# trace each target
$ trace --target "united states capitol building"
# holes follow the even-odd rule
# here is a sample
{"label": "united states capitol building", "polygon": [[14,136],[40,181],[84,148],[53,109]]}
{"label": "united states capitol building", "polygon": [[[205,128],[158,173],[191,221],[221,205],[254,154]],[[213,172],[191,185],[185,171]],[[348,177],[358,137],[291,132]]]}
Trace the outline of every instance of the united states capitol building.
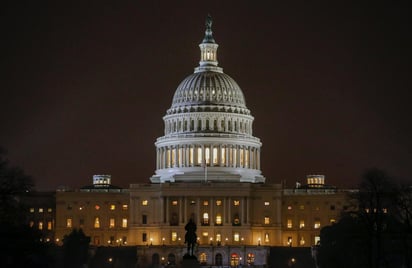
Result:
{"label": "united states capitol building", "polygon": [[262,141],[253,135],[253,116],[246,104],[245,96],[237,83],[218,64],[218,46],[212,34],[212,20],[207,18],[205,35],[200,45],[200,65],[178,85],[171,104],[164,117],[164,135],[156,139],[156,165],[154,175],[150,177],[150,182],[142,184],[131,184],[127,190],[113,186],[109,175],[94,176],[93,185],[74,191],[57,191],[56,196],[56,210],[55,241],[59,241],[74,228],[82,228],[95,246],[137,246],[138,263],[140,267],[161,265],[178,266],[186,250],[184,245],[185,225],[191,218],[197,225],[197,240],[196,255],[201,265],[212,267],[248,265],[260,267],[267,266],[270,247],[309,247],[318,243],[320,228],[338,221],[340,212],[346,208],[346,192],[327,186],[323,175],[308,175],[304,184],[288,189],[280,183],[267,184],[260,165]]}

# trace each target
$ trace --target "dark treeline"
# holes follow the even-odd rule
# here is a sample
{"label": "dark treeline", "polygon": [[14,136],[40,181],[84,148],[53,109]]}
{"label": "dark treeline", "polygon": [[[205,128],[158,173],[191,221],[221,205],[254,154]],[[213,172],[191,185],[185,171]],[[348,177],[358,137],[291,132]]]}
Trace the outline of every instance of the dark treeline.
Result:
{"label": "dark treeline", "polygon": [[342,213],[340,221],[334,225],[325,227],[321,231],[321,241],[317,249],[317,260],[319,268],[334,267],[363,267],[368,268],[397,267],[412,267],[412,227],[411,223],[412,215],[412,189],[410,185],[395,184],[393,179],[383,171],[376,169],[365,172],[357,192],[349,196],[352,208]]}
{"label": "dark treeline", "polygon": [[1,239],[0,248],[0,267],[40,267],[44,268],[55,267],[62,267],[63,262],[65,267],[72,267],[70,268],[82,267],[87,262],[88,247],[90,242],[90,238],[85,236],[81,230],[74,230],[64,238],[62,248],[56,246],[52,241],[48,242],[44,241],[42,237],[41,231],[36,228],[30,227],[27,223],[27,218],[28,205],[23,201],[25,196],[33,189],[34,185],[31,177],[25,174],[21,168],[11,166],[6,157],[6,151],[0,147],[0,235]]}

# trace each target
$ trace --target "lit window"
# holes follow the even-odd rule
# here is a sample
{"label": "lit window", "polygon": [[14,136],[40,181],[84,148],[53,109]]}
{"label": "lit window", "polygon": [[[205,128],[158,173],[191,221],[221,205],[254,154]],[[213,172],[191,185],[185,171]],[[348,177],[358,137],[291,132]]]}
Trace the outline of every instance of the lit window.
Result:
{"label": "lit window", "polygon": [[292,237],[288,237],[287,243],[290,247],[292,244]]}
{"label": "lit window", "polygon": [[142,203],[143,206],[147,206],[148,204],[148,200],[143,200]]}
{"label": "lit window", "polygon": [[47,230],[52,230],[52,221],[48,221],[47,224]]}
{"label": "lit window", "polygon": [[43,230],[43,223],[41,220],[38,225],[38,229],[41,230]]}
{"label": "lit window", "polygon": [[304,210],[304,205],[300,205],[299,208],[300,210]]}
{"label": "lit window", "polygon": [[292,223],[292,219],[287,219],[287,228],[292,228],[293,224]]}
{"label": "lit window", "polygon": [[66,227],[68,228],[72,228],[72,218],[67,218],[66,221]]}
{"label": "lit window", "polygon": [[113,204],[110,204],[109,209],[111,210],[115,210],[116,208],[117,207]]}
{"label": "lit window", "polygon": [[302,236],[299,243],[300,243],[301,246],[305,245],[305,241],[303,236]]}
{"label": "lit window", "polygon": [[222,201],[220,200],[216,200],[216,206],[221,206],[222,205]]}
{"label": "lit window", "polygon": [[98,210],[100,209],[100,206],[99,205],[95,205],[95,209]]}
{"label": "lit window", "polygon": [[385,213],[386,215],[387,211],[387,208],[383,208],[382,210],[384,214]]}
{"label": "lit window", "polygon": [[34,225],[34,221],[30,221],[29,223],[29,227],[32,228]]}
{"label": "lit window", "polygon": [[213,148],[213,164],[216,165],[218,164],[218,152],[217,148]]}
{"label": "lit window", "polygon": [[127,228],[128,224],[128,222],[127,218],[123,218],[122,221],[122,228]]}
{"label": "lit window", "polygon": [[239,206],[240,205],[240,201],[238,200],[234,200],[233,203],[234,206]]}
{"label": "lit window", "polygon": [[305,223],[304,220],[300,220],[299,223],[299,228],[304,228],[305,227]]}
{"label": "lit window", "polygon": [[270,218],[267,216],[265,216],[264,219],[264,224],[270,224]]}
{"label": "lit window", "polygon": [[265,206],[269,206],[270,204],[270,202],[266,201],[264,203]]}
{"label": "lit window", "polygon": [[248,265],[252,265],[254,264],[255,256],[253,253],[248,253],[247,256],[247,261]]}
{"label": "lit window", "polygon": [[225,165],[225,161],[226,157],[225,159],[226,153],[225,152],[225,148],[222,148],[221,151],[221,165],[224,166]]}
{"label": "lit window", "polygon": [[288,210],[292,210],[292,206],[288,206],[287,208]]}
{"label": "lit window", "polygon": [[190,201],[190,205],[195,205],[196,203],[196,201],[192,200]]}
{"label": "lit window", "polygon": [[47,211],[47,212],[51,213],[52,212],[52,208],[48,208]]}
{"label": "lit window", "polygon": [[240,234],[237,232],[235,232],[233,236],[233,240],[236,242],[239,242],[240,240]]}
{"label": "lit window", "polygon": [[178,201],[177,200],[173,200],[172,203],[173,207],[174,206],[178,205]]}
{"label": "lit window", "polygon": [[204,206],[208,206],[209,204],[207,200],[204,200],[203,203]]}
{"label": "lit window", "polygon": [[171,241],[173,242],[177,241],[177,232],[176,231],[172,231],[171,234]]}
{"label": "lit window", "polygon": [[208,232],[202,232],[202,236],[205,237],[207,237],[209,235]]}
{"label": "lit window", "polygon": [[216,217],[216,225],[221,225],[222,223],[222,216],[219,214],[217,214]]}
{"label": "lit window", "polygon": [[314,228],[317,229],[319,229],[321,225],[320,222],[320,220],[315,220],[314,224]]}
{"label": "lit window", "polygon": [[202,224],[205,225],[209,225],[209,218],[208,213],[203,213],[203,220]]}
{"label": "lit window", "polygon": [[269,233],[265,233],[265,238],[264,240],[267,244],[269,241]]}
{"label": "lit window", "polygon": [[122,210],[125,210],[123,211],[128,210],[128,205],[127,204],[123,204],[122,206]]}
{"label": "lit window", "polygon": [[198,148],[197,151],[197,158],[198,158],[197,160],[197,164],[200,165],[203,163],[202,158],[202,148]]}
{"label": "lit window", "polygon": [[337,221],[333,218],[331,218],[330,221],[331,224],[333,224]]}
{"label": "lit window", "polygon": [[320,236],[315,236],[314,241],[314,242],[316,245],[320,243]]}
{"label": "lit window", "polygon": [[216,241],[219,242],[221,241],[221,235],[222,234],[218,233],[216,235]]}
{"label": "lit window", "polygon": [[95,217],[94,224],[94,228],[100,228],[100,221],[99,217]]}
{"label": "lit window", "polygon": [[201,265],[204,264],[208,263],[207,262],[207,255],[205,253],[201,253],[200,256],[199,261]]}
{"label": "lit window", "polygon": [[115,226],[115,219],[114,218],[110,218],[109,221],[109,228],[114,228]]}
{"label": "lit window", "polygon": [[207,147],[205,149],[205,161],[207,165],[210,165],[210,149],[211,148]]}
{"label": "lit window", "polygon": [[31,208],[29,209],[30,213],[34,213],[35,209],[33,208]]}
{"label": "lit window", "polygon": [[39,208],[38,211],[39,213],[43,213],[43,208]]}

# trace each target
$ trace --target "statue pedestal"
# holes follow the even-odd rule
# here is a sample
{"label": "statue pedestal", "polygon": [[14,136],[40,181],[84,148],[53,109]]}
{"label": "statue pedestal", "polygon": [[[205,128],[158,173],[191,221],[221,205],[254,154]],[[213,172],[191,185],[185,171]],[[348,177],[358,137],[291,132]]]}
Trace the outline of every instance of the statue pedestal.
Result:
{"label": "statue pedestal", "polygon": [[182,266],[180,267],[185,268],[200,268],[200,264],[195,256],[191,256],[187,254],[183,256]]}

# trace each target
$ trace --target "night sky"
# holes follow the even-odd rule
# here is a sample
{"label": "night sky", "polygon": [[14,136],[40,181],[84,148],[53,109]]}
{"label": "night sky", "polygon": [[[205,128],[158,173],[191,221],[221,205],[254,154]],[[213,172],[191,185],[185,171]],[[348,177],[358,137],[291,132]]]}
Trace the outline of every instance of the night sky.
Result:
{"label": "night sky", "polygon": [[276,183],[286,180],[290,187],[297,181],[304,182],[307,174],[325,174],[327,183],[343,187],[355,187],[365,169],[376,167],[387,171],[391,176],[412,182],[411,63],[411,9],[394,1],[366,6],[340,1],[341,5],[331,5],[329,0],[319,4],[306,3],[277,4],[269,1],[134,1],[57,1],[24,3],[17,1],[1,7],[0,145],[7,149],[11,164],[22,167],[26,173],[33,176],[37,190],[52,190],[61,185],[75,188],[91,184],[93,174],[112,174],[112,184],[125,187],[132,183],[148,182],[155,169],[155,139],[163,135],[163,117],[180,82],[198,65],[200,55],[198,44],[203,40],[205,19],[209,12],[213,18],[213,36],[219,45],[218,54],[219,66],[239,84],[246,98],[247,105],[254,117],[254,135],[262,140],[262,170],[269,183]]}

